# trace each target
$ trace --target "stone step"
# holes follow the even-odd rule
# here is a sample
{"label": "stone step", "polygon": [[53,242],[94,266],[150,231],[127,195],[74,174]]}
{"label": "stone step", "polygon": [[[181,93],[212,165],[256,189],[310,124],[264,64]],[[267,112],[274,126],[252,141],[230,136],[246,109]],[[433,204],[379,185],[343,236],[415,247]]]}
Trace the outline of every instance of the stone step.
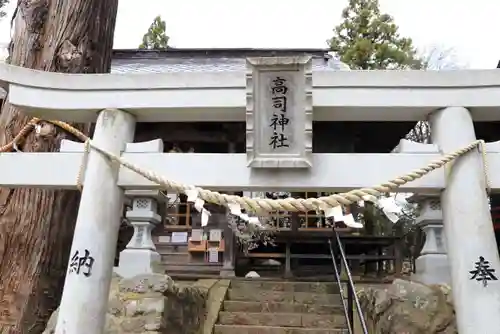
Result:
{"label": "stone step", "polygon": [[222,268],[222,264],[200,263],[167,263],[163,266],[167,274],[171,272],[202,273],[208,273],[212,274],[216,273],[219,274]]}
{"label": "stone step", "polygon": [[159,253],[161,257],[161,261],[166,264],[173,263],[190,263],[190,257],[189,253],[173,252],[159,252]]}
{"label": "stone step", "polygon": [[159,272],[163,272],[169,276],[175,281],[183,280],[186,281],[196,281],[200,279],[215,279],[220,278],[220,271],[215,271],[206,273],[206,272],[189,271],[189,265],[183,265],[181,270],[167,270],[168,266],[164,264],[159,264],[156,269]]}
{"label": "stone step", "polygon": [[158,243],[154,245],[156,246],[157,252],[162,253],[163,251],[166,252],[179,252],[183,253],[188,252],[188,247],[187,243],[174,244],[170,243]]}
{"label": "stone step", "polygon": [[313,304],[270,302],[261,302],[239,301],[225,300],[223,306],[223,310],[230,312],[259,312],[282,313],[303,313],[326,314],[343,314],[343,310],[341,305],[329,305]]}
{"label": "stone step", "polygon": [[234,333],[243,334],[348,334],[348,331],[344,329],[331,329],[311,328],[289,327],[256,326],[242,325],[226,325],[216,324],[214,328],[214,334],[236,334]]}
{"label": "stone step", "polygon": [[346,328],[346,320],[344,315],[337,314],[327,315],[292,313],[281,313],[277,314],[260,312],[261,313],[241,312],[228,312],[224,311],[219,313],[219,323],[225,325],[243,325],[281,327],[294,327],[317,328]]}
{"label": "stone step", "polygon": [[175,281],[181,280],[188,281],[196,281],[200,279],[219,279],[220,277],[219,273],[213,274],[198,273],[180,272],[172,272],[170,273],[166,273]]}
{"label": "stone step", "polygon": [[231,287],[241,289],[249,289],[253,290],[258,289],[276,291],[305,292],[318,293],[323,293],[334,294],[339,293],[339,287],[336,283],[318,282],[298,282],[276,281],[261,281],[253,279],[254,280],[233,280],[231,283]]}
{"label": "stone step", "polygon": [[340,294],[327,294],[325,293],[321,294],[302,292],[293,292],[277,291],[259,290],[237,289],[232,288],[228,290],[228,300],[239,301],[273,302],[291,302],[307,304],[341,305]]}
{"label": "stone step", "polygon": [[192,256],[187,252],[159,252],[161,259],[164,264],[205,264],[207,263],[204,258],[205,257],[199,256]]}

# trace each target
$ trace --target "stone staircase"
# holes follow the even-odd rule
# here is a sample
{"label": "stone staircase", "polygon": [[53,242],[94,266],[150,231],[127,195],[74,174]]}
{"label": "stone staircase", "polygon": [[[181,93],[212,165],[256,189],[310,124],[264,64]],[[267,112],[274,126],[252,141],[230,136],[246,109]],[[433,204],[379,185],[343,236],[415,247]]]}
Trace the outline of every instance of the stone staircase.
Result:
{"label": "stone staircase", "polygon": [[217,322],[214,328],[213,334],[331,334],[348,333],[344,314],[342,309],[338,286],[334,283],[304,282],[274,282],[259,280],[233,280],[229,289]]}
{"label": "stone staircase", "polygon": [[163,263],[189,263],[189,256],[187,243],[174,244],[170,243],[157,243],[156,246],[156,250],[160,255]]}

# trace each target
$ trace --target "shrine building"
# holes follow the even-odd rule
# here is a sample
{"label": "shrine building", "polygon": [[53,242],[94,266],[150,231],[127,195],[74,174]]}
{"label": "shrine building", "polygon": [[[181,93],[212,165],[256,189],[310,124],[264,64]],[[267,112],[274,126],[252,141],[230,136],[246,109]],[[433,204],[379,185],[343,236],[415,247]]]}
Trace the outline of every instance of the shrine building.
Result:
{"label": "shrine building", "polygon": [[[224,241],[229,239],[228,219],[223,208],[213,205],[211,209],[213,217],[207,227],[201,228],[200,217],[194,207],[187,202],[187,196],[171,193],[165,203],[165,211],[162,222],[153,230],[153,239],[169,274],[176,278],[197,278],[218,276],[222,269],[224,256],[233,263],[238,275],[254,270],[264,275],[309,277],[327,276],[332,274],[330,255],[324,240],[331,237],[331,227],[315,212],[295,214],[281,212],[273,218],[277,223],[276,244],[272,246],[260,246],[248,251],[237,245],[225,245]],[[337,59],[326,49],[182,49],[170,48],[164,51],[148,50],[113,50],[112,73],[122,74],[169,73],[218,73],[239,75],[247,71],[247,57],[291,57],[306,56],[311,57],[312,70],[319,75],[340,71],[349,71],[348,67]],[[161,138],[165,152],[190,153],[246,153],[246,120],[239,114],[228,112],[220,116],[217,111],[199,108],[172,114],[168,122],[152,123],[138,123],[135,138],[136,143]],[[398,144],[416,125],[416,120],[392,120],[388,122],[384,119],[342,119],[343,115],[314,107],[315,117],[312,122],[312,153],[387,153],[392,151]],[[361,231],[344,228],[342,235],[348,258],[361,276],[365,274],[383,276],[387,274],[386,268],[391,268],[389,274],[398,274],[402,269],[403,260],[410,260],[402,251],[405,235],[394,223],[381,214],[376,217],[379,221],[374,221],[369,217],[365,217],[366,227]],[[292,189],[279,193],[269,191],[251,192],[235,189],[235,194],[258,197],[292,196],[306,198],[329,193],[316,189],[297,192]],[[478,137],[490,141],[496,141],[500,139],[498,122],[475,122]],[[217,260],[209,261],[210,249],[218,249]],[[122,235],[123,248],[131,235],[130,231]],[[210,233],[213,229],[219,241],[210,241]],[[419,249],[409,257],[419,257]],[[179,242],[172,245],[171,241],[178,238]]]}

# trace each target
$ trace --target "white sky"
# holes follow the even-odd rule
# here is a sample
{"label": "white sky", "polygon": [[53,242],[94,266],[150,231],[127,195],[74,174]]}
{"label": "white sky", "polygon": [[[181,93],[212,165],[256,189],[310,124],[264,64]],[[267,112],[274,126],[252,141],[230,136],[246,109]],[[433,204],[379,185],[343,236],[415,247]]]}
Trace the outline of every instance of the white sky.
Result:
{"label": "white sky", "polygon": [[[325,41],[330,37],[333,27],[338,24],[341,11],[347,4],[347,0],[309,0],[305,1],[283,0],[176,0],[172,1],[150,0],[119,0],[119,5],[114,48],[136,48],[140,43],[143,35],[156,15],[160,14],[166,23],[171,46],[180,47],[228,47],[321,48],[326,47]],[[453,48],[460,62],[472,68],[495,68],[500,56],[500,41],[497,36],[500,31],[500,0],[380,0],[382,10],[394,16],[402,34],[413,39],[417,47],[424,49],[437,45],[447,48]],[[14,4],[10,4],[7,18],[0,21],[0,43],[9,42],[9,24]]]}

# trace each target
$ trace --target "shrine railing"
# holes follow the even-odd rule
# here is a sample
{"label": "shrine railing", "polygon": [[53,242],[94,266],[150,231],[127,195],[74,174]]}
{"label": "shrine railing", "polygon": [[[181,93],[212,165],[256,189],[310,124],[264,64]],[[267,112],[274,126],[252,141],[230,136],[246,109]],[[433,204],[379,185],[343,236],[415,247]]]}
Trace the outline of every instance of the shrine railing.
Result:
{"label": "shrine railing", "polygon": [[[356,291],[343,246],[339,236],[335,228],[333,228],[335,237],[334,241],[336,246],[335,248],[331,239],[328,240],[330,251],[336,279],[338,285],[344,313],[345,315],[349,333],[354,334],[354,307],[355,305],[363,334],[368,334],[367,327]],[[346,270],[347,284],[347,296],[345,296],[341,278],[341,275],[335,254],[334,248],[338,250],[339,255],[341,262],[341,266]]]}

